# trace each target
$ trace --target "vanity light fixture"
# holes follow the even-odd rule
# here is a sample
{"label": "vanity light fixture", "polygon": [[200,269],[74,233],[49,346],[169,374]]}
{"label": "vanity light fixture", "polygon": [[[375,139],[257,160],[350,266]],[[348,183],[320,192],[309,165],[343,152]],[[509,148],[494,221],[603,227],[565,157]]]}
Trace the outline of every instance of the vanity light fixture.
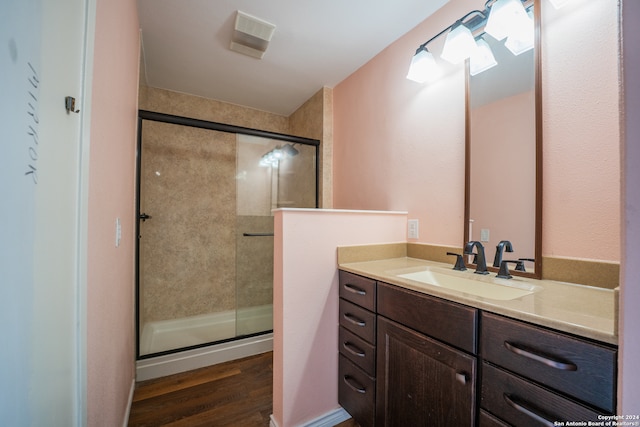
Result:
{"label": "vanity light fixture", "polygon": [[528,17],[527,13],[520,0],[496,0],[491,6],[489,16],[484,30],[489,34],[499,41],[505,38],[519,33],[522,27],[527,25]]}
{"label": "vanity light fixture", "polygon": [[418,47],[415,55],[412,58],[411,63],[407,77],[409,79],[419,83],[436,80],[441,74],[441,70],[431,52],[428,51],[425,45]]}
{"label": "vanity light fixture", "polygon": [[487,70],[497,65],[497,61],[496,61],[492,51],[487,43],[483,38],[480,38],[476,41],[477,45],[477,49],[474,54],[470,58],[470,68],[469,72],[471,76],[475,76],[475,75]]}
{"label": "vanity light fixture", "polygon": [[441,56],[441,58],[453,64],[458,64],[474,54],[478,48],[475,40],[471,32],[461,21],[457,21],[451,28],[446,37],[445,42]]}
{"label": "vanity light fixture", "polygon": [[[434,55],[428,50],[427,45],[447,32],[443,49],[440,58],[453,64],[457,64],[470,57],[470,74],[475,75],[491,68],[497,64],[493,53],[483,37],[487,34],[499,41],[506,38],[505,45],[514,55],[518,55],[534,47],[534,22],[527,9],[531,10],[534,0],[486,0],[484,11],[474,10],[468,13],[418,47],[412,59],[407,76],[408,79],[421,83],[435,80],[442,72]],[[554,2],[565,2],[569,0],[550,0]]]}

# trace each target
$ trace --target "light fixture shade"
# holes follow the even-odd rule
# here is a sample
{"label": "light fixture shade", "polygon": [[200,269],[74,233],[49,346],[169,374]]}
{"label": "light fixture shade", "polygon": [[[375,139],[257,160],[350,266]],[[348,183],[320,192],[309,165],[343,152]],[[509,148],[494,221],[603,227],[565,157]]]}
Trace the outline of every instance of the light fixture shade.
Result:
{"label": "light fixture shade", "polygon": [[559,9],[571,0],[550,0],[555,9]]}
{"label": "light fixture shade", "polygon": [[519,55],[533,48],[534,46],[535,33],[533,19],[527,16],[527,19],[523,26],[519,27],[518,31],[510,35],[504,45],[515,55]]}
{"label": "light fixture shade", "polygon": [[497,0],[491,7],[489,17],[484,30],[497,40],[502,40],[507,37],[518,32],[522,26],[527,25],[525,21],[528,20],[527,14],[520,0]]}
{"label": "light fixture shade", "polygon": [[419,83],[423,83],[427,81],[432,81],[441,75],[441,71],[432,54],[425,48],[420,48],[417,53],[413,56],[409,70],[406,78]]}
{"label": "light fixture shade", "polygon": [[491,49],[487,43],[484,39],[480,39],[476,41],[477,47],[476,51],[470,58],[470,75],[473,76],[489,69],[497,65],[498,64],[495,58]]}
{"label": "light fixture shade", "polygon": [[441,56],[441,58],[453,64],[457,64],[474,54],[477,48],[474,38],[470,30],[460,22],[456,22],[446,37],[444,47]]}

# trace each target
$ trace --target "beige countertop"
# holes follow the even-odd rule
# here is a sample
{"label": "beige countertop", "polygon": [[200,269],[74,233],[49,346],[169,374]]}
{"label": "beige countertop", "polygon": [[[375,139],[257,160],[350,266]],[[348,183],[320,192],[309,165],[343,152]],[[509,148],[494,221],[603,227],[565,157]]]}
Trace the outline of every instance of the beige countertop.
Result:
{"label": "beige countertop", "polygon": [[[486,276],[474,274],[473,270],[462,271],[454,271],[450,264],[405,257],[362,262],[340,263],[339,268],[343,270],[402,287],[481,309],[487,311],[588,338],[617,345],[616,319],[617,315],[617,292],[608,289],[547,280],[538,280],[514,276],[512,279],[496,279],[495,273]],[[536,291],[531,294],[508,300],[492,299],[400,277],[399,275],[429,270],[445,275],[495,284],[507,284],[511,286],[535,287]]]}

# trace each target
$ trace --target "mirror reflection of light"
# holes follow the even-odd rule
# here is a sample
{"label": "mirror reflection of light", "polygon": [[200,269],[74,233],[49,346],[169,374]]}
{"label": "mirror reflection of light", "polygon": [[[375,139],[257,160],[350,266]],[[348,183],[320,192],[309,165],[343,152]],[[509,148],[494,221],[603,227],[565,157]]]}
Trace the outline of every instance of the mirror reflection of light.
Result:
{"label": "mirror reflection of light", "polygon": [[262,167],[278,167],[280,162],[286,158],[290,158],[295,156],[298,154],[298,150],[294,148],[292,144],[288,144],[283,147],[278,146],[262,156],[258,164]]}
{"label": "mirror reflection of light", "polygon": [[158,176],[162,175],[161,174],[160,171],[155,171],[155,175]]}
{"label": "mirror reflection of light", "polygon": [[516,56],[533,48],[535,35],[533,16],[531,10],[527,14],[527,18],[517,30],[509,36],[504,45]]}
{"label": "mirror reflection of light", "polygon": [[569,0],[550,0],[551,4],[557,9],[559,9],[564,6],[571,1]]}
{"label": "mirror reflection of light", "polygon": [[489,69],[497,65],[498,64],[488,44],[484,39],[480,38],[477,42],[477,49],[475,53],[470,57],[470,75],[473,76]]}

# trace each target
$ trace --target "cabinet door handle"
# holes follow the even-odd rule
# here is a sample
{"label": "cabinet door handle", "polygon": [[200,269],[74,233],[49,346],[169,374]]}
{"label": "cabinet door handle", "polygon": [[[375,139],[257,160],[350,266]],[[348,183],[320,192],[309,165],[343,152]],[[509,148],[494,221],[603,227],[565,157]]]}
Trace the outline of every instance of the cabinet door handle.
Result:
{"label": "cabinet door handle", "polygon": [[355,286],[350,284],[344,284],[344,288],[348,291],[355,294],[363,296],[366,295],[366,291]]}
{"label": "cabinet door handle", "polygon": [[348,375],[344,375],[343,378],[344,381],[350,388],[359,393],[364,394],[366,393],[366,389],[361,385],[352,377]]}
{"label": "cabinet door handle", "polygon": [[456,372],[455,377],[457,381],[464,385],[466,385],[467,381],[467,374],[463,372]]}
{"label": "cabinet door handle", "polygon": [[512,397],[505,393],[503,393],[503,397],[506,403],[514,409],[523,414],[533,419],[546,426],[551,427],[555,426],[554,422],[549,420],[543,416],[537,413],[532,409],[528,407],[524,404],[520,402],[516,402]]}
{"label": "cabinet door handle", "polygon": [[365,352],[358,347],[352,343],[348,341],[344,342],[343,341],[343,346],[346,350],[355,355],[361,357],[365,357]]}
{"label": "cabinet door handle", "polygon": [[553,368],[565,371],[577,371],[577,366],[570,362],[566,362],[558,360],[555,360],[551,358],[534,352],[530,350],[526,350],[515,345],[507,341],[504,341],[504,345],[507,349],[513,353],[536,361]]}
{"label": "cabinet door handle", "polygon": [[362,327],[366,326],[366,322],[348,313],[346,313],[343,315],[346,320],[358,326]]}

